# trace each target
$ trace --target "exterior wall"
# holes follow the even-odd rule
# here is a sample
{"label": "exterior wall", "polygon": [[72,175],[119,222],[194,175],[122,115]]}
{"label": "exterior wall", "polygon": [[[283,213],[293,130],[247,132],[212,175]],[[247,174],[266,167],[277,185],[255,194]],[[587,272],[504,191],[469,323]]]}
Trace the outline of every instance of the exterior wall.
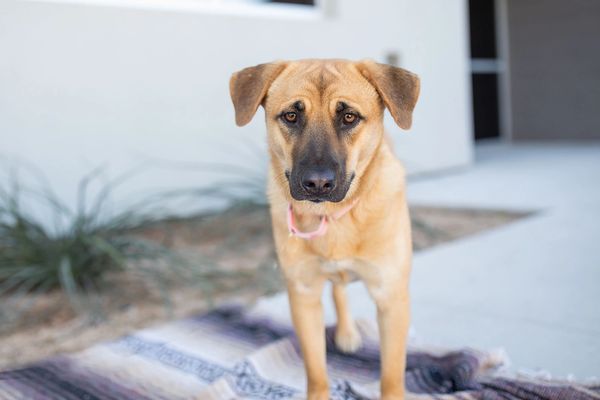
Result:
{"label": "exterior wall", "polygon": [[402,132],[388,118],[387,125],[411,174],[467,165],[472,159],[471,125],[465,0],[363,2],[359,0],[326,1],[323,8],[308,12],[282,5],[227,6],[228,2],[208,2],[201,0],[92,0],[38,1],[4,0],[0,6],[0,156],[24,159],[41,168],[59,195],[71,201],[82,174],[102,164],[111,177],[143,162],[149,170],[132,180],[125,190],[134,193],[167,188],[201,186],[215,178],[205,170],[155,168],[158,159],[178,162],[235,163],[261,174],[266,164],[262,110],[248,127],[236,128],[228,91],[229,74],[242,67],[276,59],[292,59],[309,57],[372,58],[383,61],[387,52],[399,52],[400,64],[422,76],[422,90],[411,133]]}
{"label": "exterior wall", "polygon": [[515,140],[530,139],[600,139],[600,2],[596,0],[508,0],[508,11],[512,117],[512,135]]}

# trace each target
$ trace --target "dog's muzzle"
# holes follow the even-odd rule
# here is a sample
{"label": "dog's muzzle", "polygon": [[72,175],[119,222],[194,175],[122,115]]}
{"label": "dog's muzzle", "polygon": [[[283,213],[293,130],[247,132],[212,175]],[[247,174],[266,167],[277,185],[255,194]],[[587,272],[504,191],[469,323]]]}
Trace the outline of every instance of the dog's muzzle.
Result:
{"label": "dog's muzzle", "polygon": [[332,169],[316,168],[305,170],[300,179],[300,183],[304,191],[311,196],[318,198],[326,197],[335,189],[336,183],[336,174]]}
{"label": "dog's muzzle", "polygon": [[335,202],[339,202],[344,199],[353,177],[352,175],[348,180],[342,171],[335,171],[334,169],[321,167],[313,167],[311,168],[304,168],[301,170],[292,171],[289,177],[290,194],[294,199],[299,201],[306,200],[318,203],[326,201]]}

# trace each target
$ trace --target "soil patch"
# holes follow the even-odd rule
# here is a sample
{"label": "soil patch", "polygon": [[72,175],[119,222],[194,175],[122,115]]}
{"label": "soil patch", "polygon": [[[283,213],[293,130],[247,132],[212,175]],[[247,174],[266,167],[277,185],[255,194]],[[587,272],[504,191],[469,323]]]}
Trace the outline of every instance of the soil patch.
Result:
{"label": "soil patch", "polygon": [[[173,278],[159,284],[148,276],[126,271],[108,277],[107,287],[78,312],[73,309],[63,294],[58,292],[24,297],[20,301],[34,303],[18,323],[0,331],[0,369],[12,368],[59,353],[77,351],[100,341],[111,340],[136,330],[163,322],[199,313],[219,303],[237,301],[250,304],[262,296],[273,294],[284,289],[275,265],[275,255],[271,235],[270,221],[267,208],[260,206],[247,206],[233,209],[219,214],[165,221],[145,228],[138,233],[149,239],[162,242],[196,260],[203,270],[202,282],[190,282],[190,276],[173,273]],[[414,247],[417,251],[506,224],[523,217],[528,214],[501,211],[412,206],[411,211]],[[169,268],[155,265],[148,268]],[[11,307],[1,298],[4,307]]]}

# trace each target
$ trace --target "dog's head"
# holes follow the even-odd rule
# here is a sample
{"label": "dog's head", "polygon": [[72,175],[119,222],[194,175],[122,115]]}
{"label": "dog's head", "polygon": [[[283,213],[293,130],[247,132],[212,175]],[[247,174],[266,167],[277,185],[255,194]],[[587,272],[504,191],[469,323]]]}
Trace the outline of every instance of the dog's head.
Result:
{"label": "dog's head", "polygon": [[230,90],[235,110],[237,125],[242,126],[250,122],[260,105],[265,108],[270,154],[282,181],[287,180],[291,196],[296,200],[341,202],[345,197],[354,180],[358,181],[374,156],[383,136],[383,110],[387,107],[398,125],[405,130],[411,126],[413,110],[419,94],[419,80],[417,76],[403,69],[368,61],[355,62],[338,60],[303,60],[291,62],[276,62],[247,68],[233,74],[230,83]]}

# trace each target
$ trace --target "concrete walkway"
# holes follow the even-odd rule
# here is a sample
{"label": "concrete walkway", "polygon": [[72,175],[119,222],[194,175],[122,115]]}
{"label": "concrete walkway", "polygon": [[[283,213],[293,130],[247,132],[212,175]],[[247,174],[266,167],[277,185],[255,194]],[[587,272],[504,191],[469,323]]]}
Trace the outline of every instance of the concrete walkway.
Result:
{"label": "concrete walkway", "polygon": [[[477,149],[475,166],[464,171],[414,179],[409,182],[409,199],[412,204],[536,211],[534,215],[502,227],[433,248],[415,255],[412,281],[412,323],[420,342],[454,348],[467,346],[484,349],[505,348],[512,362],[512,370],[546,370],[556,376],[574,374],[576,378],[600,377],[600,144],[563,145],[537,145],[480,145]],[[355,316],[373,318],[376,312],[361,283],[350,287],[350,300]],[[288,314],[286,296],[280,295],[260,304],[287,320]],[[326,317],[329,322],[335,320],[331,303],[326,301]]]}

